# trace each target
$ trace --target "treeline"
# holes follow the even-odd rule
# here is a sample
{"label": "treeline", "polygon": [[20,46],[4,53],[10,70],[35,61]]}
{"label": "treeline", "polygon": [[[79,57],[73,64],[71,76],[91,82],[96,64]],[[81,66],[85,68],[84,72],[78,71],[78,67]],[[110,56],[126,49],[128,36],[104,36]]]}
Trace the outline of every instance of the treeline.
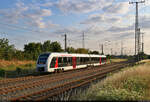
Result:
{"label": "treeline", "polygon": [[[49,40],[45,41],[43,44],[39,42],[38,43],[32,42],[24,45],[24,49],[23,51],[16,49],[14,45],[10,45],[8,39],[2,38],[4,39],[0,39],[0,59],[9,60],[37,60],[37,58],[41,53],[48,52],[64,52],[64,50],[62,48],[60,43],[56,41],[52,42]],[[68,53],[83,53],[87,54],[88,53],[95,54],[99,54],[99,52],[97,51],[91,51],[88,49],[78,48],[76,49],[72,47],[68,47],[67,50]]]}

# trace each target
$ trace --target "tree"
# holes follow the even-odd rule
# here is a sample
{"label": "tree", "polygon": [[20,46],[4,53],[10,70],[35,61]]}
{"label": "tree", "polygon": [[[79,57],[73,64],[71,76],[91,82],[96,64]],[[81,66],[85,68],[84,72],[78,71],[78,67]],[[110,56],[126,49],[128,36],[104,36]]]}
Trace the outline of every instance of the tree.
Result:
{"label": "tree", "polygon": [[13,56],[15,56],[12,58],[19,60],[25,60],[24,53],[24,52],[20,50],[16,50]]}
{"label": "tree", "polygon": [[99,54],[99,52],[97,51],[90,51],[90,54]]}
{"label": "tree", "polygon": [[77,50],[76,48],[76,53],[87,54],[89,53],[89,49],[79,48]]}
{"label": "tree", "polygon": [[25,55],[26,57],[32,60],[36,60],[40,53],[42,53],[42,49],[41,51],[42,47],[42,44],[40,43],[35,43],[34,42],[24,45],[24,49]]}
{"label": "tree", "polygon": [[42,46],[42,52],[51,52],[52,50],[52,48],[50,40],[48,40],[44,42]]}
{"label": "tree", "polygon": [[56,41],[51,43],[52,52],[61,52],[62,50],[61,45]]}
{"label": "tree", "polygon": [[11,60],[12,58],[12,56],[15,50],[14,45],[9,45],[9,40],[4,38],[2,39],[0,39],[0,59]]}
{"label": "tree", "polygon": [[75,49],[72,47],[67,47],[67,52],[70,53],[75,53]]}

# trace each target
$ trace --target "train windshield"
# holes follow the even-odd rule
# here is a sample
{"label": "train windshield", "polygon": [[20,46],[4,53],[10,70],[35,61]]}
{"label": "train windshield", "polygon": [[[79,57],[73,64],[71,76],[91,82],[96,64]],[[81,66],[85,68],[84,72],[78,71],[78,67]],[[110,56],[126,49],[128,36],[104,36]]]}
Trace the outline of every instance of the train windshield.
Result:
{"label": "train windshield", "polygon": [[50,54],[42,54],[39,56],[38,63],[39,64],[46,64],[47,58],[48,58]]}

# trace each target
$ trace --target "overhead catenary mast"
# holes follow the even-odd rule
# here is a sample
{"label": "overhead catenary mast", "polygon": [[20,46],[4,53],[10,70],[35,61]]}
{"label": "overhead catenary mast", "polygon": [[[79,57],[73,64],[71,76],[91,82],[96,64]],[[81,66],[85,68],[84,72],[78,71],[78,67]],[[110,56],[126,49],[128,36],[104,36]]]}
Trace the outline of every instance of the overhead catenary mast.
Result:
{"label": "overhead catenary mast", "polygon": [[84,33],[83,31],[83,35],[82,38],[83,36],[82,43],[82,48],[85,48],[85,45],[84,38],[85,40]]}
{"label": "overhead catenary mast", "polygon": [[144,1],[130,2],[128,3],[131,4],[136,4],[136,10],[135,23],[135,55],[138,55],[137,58],[138,61],[139,59],[140,45],[141,45],[140,42],[140,31],[138,21],[138,4],[141,3],[145,3],[145,0]]}
{"label": "overhead catenary mast", "polygon": [[144,33],[140,33],[142,34],[142,53],[144,53]]}
{"label": "overhead catenary mast", "polygon": [[102,47],[102,55],[104,55],[103,47],[103,43],[101,47]]}
{"label": "overhead catenary mast", "polygon": [[101,54],[104,55],[103,46],[103,44],[99,44],[100,50],[101,50]]}
{"label": "overhead catenary mast", "polygon": [[65,33],[64,37],[65,35],[65,53],[67,50],[67,35]]}
{"label": "overhead catenary mast", "polygon": [[121,57],[123,54],[123,41],[121,41]]}

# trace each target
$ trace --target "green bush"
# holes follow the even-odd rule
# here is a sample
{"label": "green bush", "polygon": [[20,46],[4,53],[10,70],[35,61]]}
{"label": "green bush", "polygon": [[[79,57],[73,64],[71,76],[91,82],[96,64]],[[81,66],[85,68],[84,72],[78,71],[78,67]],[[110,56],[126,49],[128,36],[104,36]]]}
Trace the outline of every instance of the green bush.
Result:
{"label": "green bush", "polygon": [[113,100],[117,101],[130,100],[138,100],[142,99],[142,96],[140,95],[141,94],[135,91],[129,91],[125,89],[117,89],[112,87],[110,90],[110,88],[106,89],[106,88],[99,91],[95,97],[95,100]]}
{"label": "green bush", "polygon": [[147,87],[145,82],[144,81],[145,79],[141,77],[135,76],[137,77],[131,77],[126,80],[124,80],[123,84],[123,88],[127,89],[126,90],[139,92],[139,93],[143,94],[144,91],[143,90]]}
{"label": "green bush", "polygon": [[17,73],[20,74],[22,70],[21,68],[17,67],[16,70]]}
{"label": "green bush", "polygon": [[124,80],[121,82],[119,87],[117,87],[114,85],[113,84],[114,82],[111,83],[110,81],[108,84],[108,82],[104,84],[96,95],[95,98],[97,100],[141,100],[143,97],[144,93],[144,89],[147,87],[145,82],[144,81],[145,79],[141,77],[137,76],[133,76],[135,77],[130,77],[125,80]]}
{"label": "green bush", "polygon": [[7,68],[15,68],[15,65],[13,64],[9,65],[8,64]]}
{"label": "green bush", "polygon": [[0,69],[0,77],[4,77],[5,73],[5,70],[4,69]]}
{"label": "green bush", "polygon": [[25,64],[25,67],[29,67],[30,68],[34,66],[31,64]]}
{"label": "green bush", "polygon": [[144,93],[145,95],[144,90],[146,89],[147,85],[146,79],[143,77],[137,76],[133,76],[135,77],[128,77],[126,80],[122,80],[119,85],[119,86],[116,85],[114,81],[114,80],[107,82],[104,83],[100,85],[96,88],[96,87],[90,91],[87,91],[83,96],[83,94],[79,97],[80,99],[78,100],[104,100],[108,101],[111,100],[120,101],[118,100],[122,101],[126,101],[129,100],[133,101],[142,100],[144,97]]}

